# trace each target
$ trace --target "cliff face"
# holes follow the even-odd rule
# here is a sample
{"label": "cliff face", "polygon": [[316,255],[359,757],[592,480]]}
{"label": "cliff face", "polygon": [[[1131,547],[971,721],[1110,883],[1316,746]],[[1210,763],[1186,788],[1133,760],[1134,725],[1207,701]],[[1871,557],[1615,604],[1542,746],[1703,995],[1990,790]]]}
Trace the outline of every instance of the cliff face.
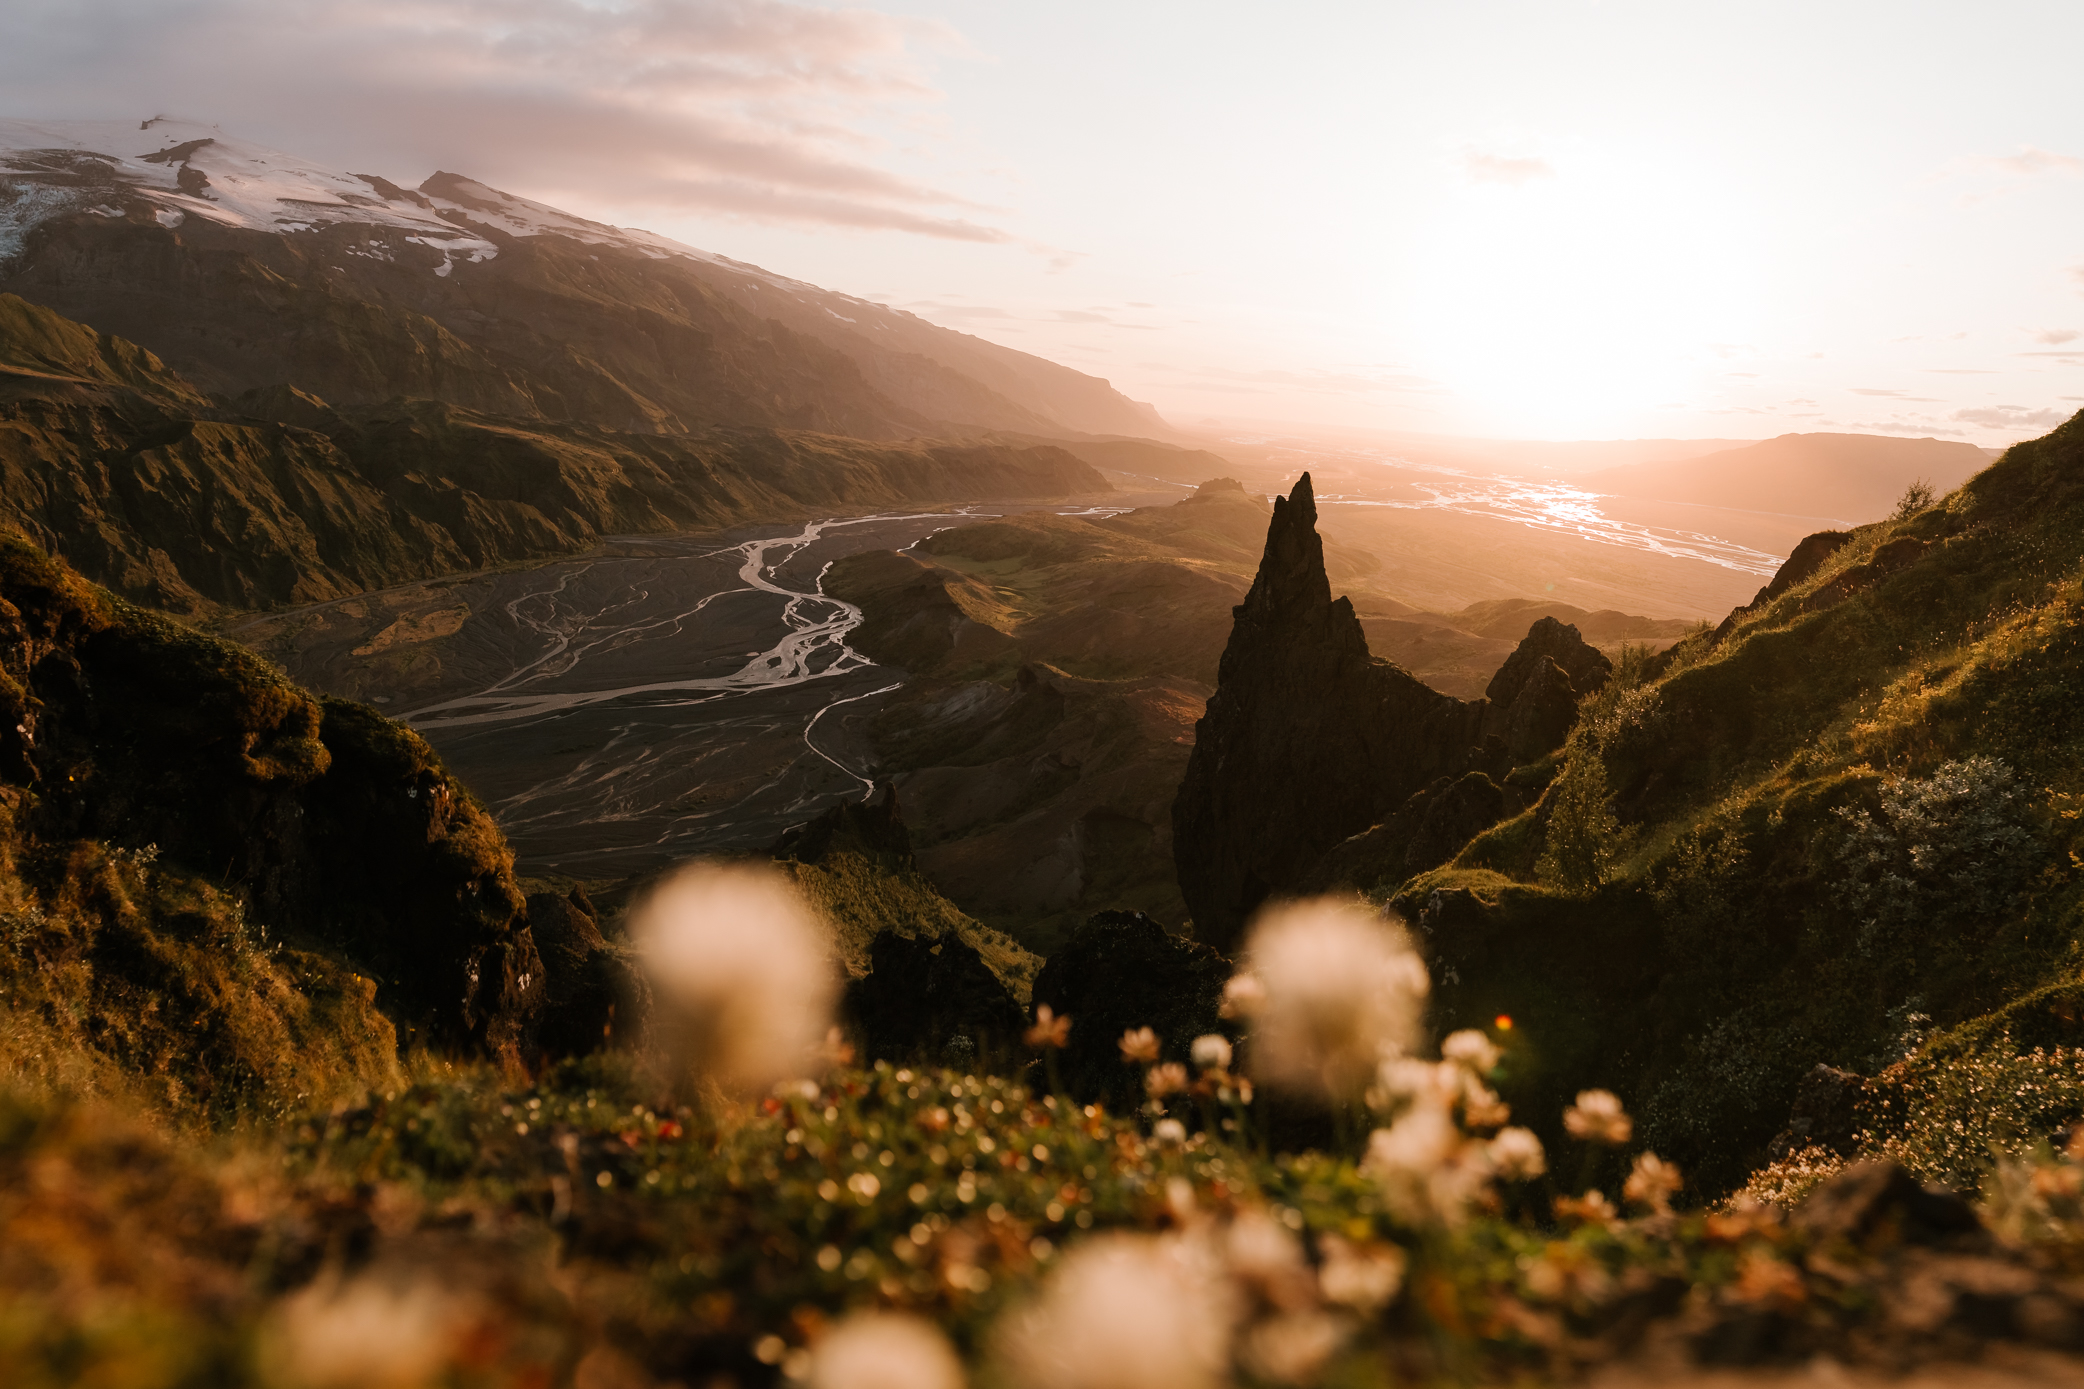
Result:
{"label": "cliff face", "polygon": [[1437,778],[1456,775],[1480,761],[1487,704],[1439,694],[1399,668],[1372,656],[1351,603],[1331,598],[1309,474],[1304,474],[1289,497],[1276,500],[1260,570],[1244,602],[1234,610],[1234,628],[1220,664],[1218,687],[1196,729],[1196,743],[1173,808],[1173,845],[1180,885],[1201,939],[1226,953],[1234,949],[1250,914],[1271,895],[1292,887],[1328,849],[1374,824]]}

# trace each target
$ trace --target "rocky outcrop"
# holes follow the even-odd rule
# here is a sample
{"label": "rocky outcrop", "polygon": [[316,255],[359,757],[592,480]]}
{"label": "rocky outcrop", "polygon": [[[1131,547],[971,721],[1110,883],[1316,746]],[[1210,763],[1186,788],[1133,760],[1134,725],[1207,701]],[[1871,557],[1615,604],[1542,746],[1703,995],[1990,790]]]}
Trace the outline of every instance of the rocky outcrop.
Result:
{"label": "rocky outcrop", "polygon": [[1226,1028],[1218,1015],[1223,989],[1232,972],[1230,962],[1210,947],[1169,933],[1143,913],[1114,911],[1095,914],[1050,956],[1035,983],[1033,1002],[1071,1020],[1068,1043],[1058,1059],[1059,1077],[1069,1092],[1082,1103],[1099,1100],[1123,1112],[1143,1102],[1142,1070],[1124,1063],[1118,1044],[1125,1031],[1148,1026],[1158,1035],[1163,1059],[1188,1062],[1193,1039]]}
{"label": "rocky outcrop", "polygon": [[974,948],[952,932],[936,939],[885,931],[871,942],[869,973],[847,984],[841,1014],[861,1060],[923,1061],[929,1064],[1017,1066],[1024,1023],[1020,1006]]}
{"label": "rocky outcrop", "polygon": [[1485,732],[1501,739],[1514,765],[1534,760],[1560,747],[1576,720],[1578,701],[1605,685],[1613,670],[1607,657],[1583,641],[1576,627],[1545,616],[1533,622],[1526,636],[1488,684]]}
{"label": "rocky outcrop", "polygon": [[82,843],[151,846],[156,861],[206,879],[240,900],[240,909],[261,937],[343,961],[365,981],[406,1042],[497,1051],[530,1049],[532,1030],[547,1005],[546,973],[528,925],[510,851],[486,810],[448,774],[424,739],[364,706],[311,696],[249,652],[114,600],[19,538],[0,536],[0,772],[0,831],[31,857],[66,856]]}
{"label": "rocky outcrop", "polygon": [[582,888],[574,886],[568,893],[538,892],[526,897],[526,916],[544,969],[545,1009],[534,1040],[539,1051],[547,1057],[580,1057],[612,1044],[631,1044],[641,1036],[649,1011],[649,994],[643,975],[626,949],[602,935],[597,909]]}
{"label": "rocky outcrop", "polygon": [[1379,821],[1440,776],[1458,776],[1481,760],[1487,704],[1440,695],[1399,668],[1371,656],[1351,602],[1330,595],[1310,478],[1306,472],[1289,497],[1276,500],[1260,570],[1243,604],[1235,608],[1232,634],[1173,809],[1174,860],[1198,938],[1223,951],[1234,949],[1250,916],[1270,895],[1292,888],[1327,850]]}

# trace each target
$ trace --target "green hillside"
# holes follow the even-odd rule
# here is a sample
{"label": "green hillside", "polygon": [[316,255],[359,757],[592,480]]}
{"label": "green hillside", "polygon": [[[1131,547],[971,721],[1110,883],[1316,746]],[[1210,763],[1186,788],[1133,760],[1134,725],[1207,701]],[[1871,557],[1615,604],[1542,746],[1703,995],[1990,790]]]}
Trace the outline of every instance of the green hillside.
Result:
{"label": "green hillside", "polygon": [[1890,1098],[1940,1054],[1995,1065],[2023,1052],[2084,1043],[2084,875],[2078,822],[2084,803],[2084,416],[2017,447],[1935,506],[1860,529],[1815,572],[1769,601],[1622,672],[1583,712],[1556,780],[1536,807],[1478,837],[1452,865],[1409,882],[1378,885],[1422,927],[1434,953],[1440,1028],[1510,1014],[1529,1053],[1510,1093],[1532,1112],[1595,1078],[1614,1086],[1642,1117],[1645,1138],[1717,1186],[1740,1182],[1784,1125],[1800,1079],[1820,1062],[1873,1077],[1874,1144],[1903,1139],[1902,1116],[1972,1126],[1971,1142],[2030,1143],[2084,1112],[2073,1059],[2029,1065],[2046,1101],[1997,1108],[1960,1097],[1953,1113]]}

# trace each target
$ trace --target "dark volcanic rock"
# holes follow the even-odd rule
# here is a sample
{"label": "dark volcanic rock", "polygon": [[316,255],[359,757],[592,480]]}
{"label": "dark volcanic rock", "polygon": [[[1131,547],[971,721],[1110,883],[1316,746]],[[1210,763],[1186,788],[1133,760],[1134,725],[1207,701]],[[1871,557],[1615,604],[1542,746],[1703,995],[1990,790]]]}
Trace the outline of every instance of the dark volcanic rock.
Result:
{"label": "dark volcanic rock", "polygon": [[1142,1102],[1141,1070],[1123,1062],[1118,1044],[1123,1032],[1148,1025],[1159,1035],[1164,1059],[1187,1061],[1194,1037],[1225,1030],[1218,1013],[1222,991],[1231,974],[1230,962],[1208,946],[1166,933],[1156,922],[1138,912],[1101,912],[1090,918],[1047,962],[1035,982],[1032,1001],[1072,1020],[1068,1045],[1059,1059],[1059,1075],[1067,1090],[1083,1103],[1098,1100],[1125,1111]]}
{"label": "dark volcanic rock", "polygon": [[1447,862],[1477,835],[1503,818],[1507,810],[1504,790],[1484,771],[1471,771],[1426,799],[1423,817],[1407,848],[1405,864],[1407,872],[1418,873]]}
{"label": "dark volcanic rock", "polygon": [[1441,695],[1392,664],[1372,657],[1350,601],[1330,597],[1309,474],[1303,474],[1290,498],[1276,499],[1261,567],[1244,603],[1234,609],[1234,626],[1173,812],[1174,854],[1181,888],[1201,939],[1221,950],[1234,949],[1252,912],[1269,896],[1291,889],[1328,850],[1384,818],[1434,779],[1467,771],[1480,745],[1485,705]]}
{"label": "dark volcanic rock", "polygon": [[1826,1246],[1840,1242],[1870,1249],[1889,1244],[1936,1245],[1965,1241],[1976,1244],[1987,1238],[1973,1206],[1953,1191],[1923,1185],[1898,1164],[1887,1161],[1858,1162],[1819,1186],[1794,1213],[1793,1224],[1816,1243]]}
{"label": "dark volcanic rock", "polygon": [[642,976],[628,956],[600,934],[596,910],[582,889],[575,887],[567,894],[535,893],[526,898],[527,918],[544,969],[544,1007],[535,1037],[542,1054],[555,1058],[586,1055],[609,1043],[631,1041],[640,1033],[649,1000]]}
{"label": "dark volcanic rock", "polygon": [[1867,1088],[1865,1077],[1820,1063],[1804,1078],[1796,1092],[1788,1127],[1769,1145],[1768,1157],[1776,1162],[1812,1144],[1822,1146],[1842,1156],[1850,1156],[1857,1146]]}
{"label": "dark volcanic rock", "polygon": [[1486,732],[1502,739],[1514,764],[1534,760],[1561,746],[1575,722],[1579,700],[1605,685],[1613,667],[1603,654],[1583,641],[1576,626],[1563,624],[1548,616],[1535,621],[1522,641],[1493,678],[1485,692],[1490,703],[1486,718]]}
{"label": "dark volcanic rock", "polygon": [[[973,948],[951,932],[938,939],[910,938],[885,930],[870,945],[870,973],[848,983],[841,1011],[863,1061],[876,1060],[942,1062],[953,1047],[979,1059],[1017,1058],[1025,1022],[1017,1002]],[[955,1039],[967,1038],[966,1049]]]}
{"label": "dark volcanic rock", "polygon": [[902,819],[895,784],[886,781],[865,800],[833,806],[805,824],[785,831],[769,853],[774,858],[809,864],[818,864],[834,852],[851,850],[896,873],[916,868],[909,832]]}

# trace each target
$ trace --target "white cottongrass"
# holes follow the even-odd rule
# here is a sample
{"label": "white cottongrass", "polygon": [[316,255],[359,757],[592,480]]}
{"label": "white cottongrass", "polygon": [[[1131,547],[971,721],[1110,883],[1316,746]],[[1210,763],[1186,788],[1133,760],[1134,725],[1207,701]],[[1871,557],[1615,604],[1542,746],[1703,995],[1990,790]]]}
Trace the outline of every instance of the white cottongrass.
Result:
{"label": "white cottongrass", "polygon": [[1566,1130],[1575,1138],[1619,1147],[1626,1145],[1632,1137],[1633,1122],[1614,1093],[1601,1089],[1579,1092],[1575,1105],[1565,1109],[1563,1117]]}
{"label": "white cottongrass", "polygon": [[1171,1118],[1164,1118],[1157,1121],[1152,1127],[1152,1140],[1161,1147],[1174,1148],[1184,1147],[1188,1136],[1185,1125],[1179,1120]]}
{"label": "white cottongrass", "polygon": [[344,1282],[330,1275],[283,1299],[261,1350],[270,1381],[293,1389],[419,1389],[440,1377],[461,1349],[475,1319],[474,1309],[437,1285],[423,1280],[390,1280],[366,1274]]}
{"label": "white cottongrass", "polygon": [[1226,1281],[1193,1241],[1111,1233],[1083,1241],[1066,1253],[1034,1302],[1002,1322],[999,1350],[1012,1383],[1024,1389],[1215,1389],[1226,1382],[1236,1305]]}
{"label": "white cottongrass", "polygon": [[1275,1384],[1302,1385],[1315,1382],[1344,1338],[1345,1330],[1339,1320],[1317,1309],[1299,1309],[1268,1318],[1253,1325],[1242,1338],[1239,1358],[1258,1378]]}
{"label": "white cottongrass", "polygon": [[1318,1273],[1321,1294],[1327,1302],[1372,1315],[1395,1299],[1402,1287],[1408,1260],[1403,1248],[1386,1242],[1355,1243],[1328,1231],[1319,1236],[1319,1247],[1324,1259]]}
{"label": "white cottongrass", "polygon": [[1479,1077],[1488,1075],[1498,1064],[1501,1054],[1498,1047],[1482,1032],[1474,1029],[1463,1029],[1448,1035],[1441,1044],[1441,1054],[1444,1060],[1460,1064]]}
{"label": "white cottongrass", "polygon": [[1498,1175],[1509,1180],[1528,1180],[1541,1175],[1547,1170],[1545,1152],[1539,1138],[1527,1128],[1510,1127],[1501,1130],[1488,1144],[1488,1157]]}
{"label": "white cottongrass", "polygon": [[760,1090],[779,1080],[804,1074],[814,1061],[828,1030],[835,985],[827,930],[785,877],[769,869],[698,862],[678,871],[655,887],[632,912],[631,935],[652,980],[662,1038],[680,1061],[729,1089]]}
{"label": "white cottongrass", "polygon": [[1266,1083],[1321,1094],[1337,1102],[1351,1098],[1366,1085],[1383,1057],[1409,1049],[1429,990],[1428,974],[1401,930],[1355,901],[1328,898],[1279,906],[1261,916],[1249,938],[1247,953],[1262,996],[1256,1007],[1252,1067]]}
{"label": "white cottongrass", "polygon": [[1194,1039],[1191,1048],[1191,1057],[1196,1067],[1205,1071],[1227,1071],[1232,1062],[1233,1052],[1231,1043],[1219,1034],[1205,1034]]}
{"label": "white cottongrass", "polygon": [[942,1333],[931,1322],[901,1313],[865,1312],[848,1316],[824,1335],[815,1346],[808,1373],[809,1389],[964,1389],[965,1377],[960,1361]]}
{"label": "white cottongrass", "polygon": [[1493,1170],[1487,1144],[1469,1138],[1454,1121],[1450,1111],[1439,1103],[1423,1101],[1410,1104],[1388,1128],[1372,1131],[1361,1169],[1377,1180],[1391,1209],[1410,1222],[1438,1221],[1452,1226],[1465,1218],[1471,1205],[1488,1192]]}

